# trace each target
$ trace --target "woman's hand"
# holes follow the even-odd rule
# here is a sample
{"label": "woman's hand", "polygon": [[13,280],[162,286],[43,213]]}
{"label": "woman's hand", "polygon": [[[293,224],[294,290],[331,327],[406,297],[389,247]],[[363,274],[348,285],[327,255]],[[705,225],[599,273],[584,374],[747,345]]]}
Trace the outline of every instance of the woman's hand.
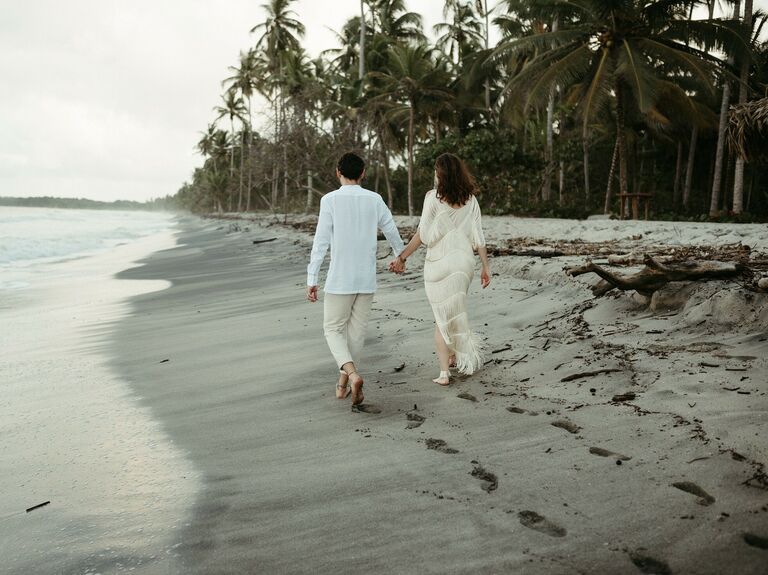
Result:
{"label": "woman's hand", "polygon": [[403,274],[405,270],[405,262],[402,258],[398,256],[398,257],[392,260],[389,265],[389,270],[398,275]]}
{"label": "woman's hand", "polygon": [[489,268],[485,266],[483,266],[480,277],[481,279],[481,285],[484,290],[490,283],[491,281],[491,276]]}

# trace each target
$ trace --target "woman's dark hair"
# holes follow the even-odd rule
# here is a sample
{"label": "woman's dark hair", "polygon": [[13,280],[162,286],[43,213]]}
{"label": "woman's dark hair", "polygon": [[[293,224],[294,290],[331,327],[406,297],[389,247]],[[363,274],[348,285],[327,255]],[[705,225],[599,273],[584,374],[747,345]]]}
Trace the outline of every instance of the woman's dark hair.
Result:
{"label": "woman's dark hair", "polygon": [[341,175],[350,180],[359,180],[362,175],[365,168],[365,161],[355,153],[349,152],[343,155],[338,161],[337,168]]}
{"label": "woman's dark hair", "polygon": [[437,177],[436,196],[450,205],[465,205],[471,197],[477,193],[477,185],[475,180],[468,170],[464,162],[456,155],[449,153],[443,153],[436,159],[435,168]]}

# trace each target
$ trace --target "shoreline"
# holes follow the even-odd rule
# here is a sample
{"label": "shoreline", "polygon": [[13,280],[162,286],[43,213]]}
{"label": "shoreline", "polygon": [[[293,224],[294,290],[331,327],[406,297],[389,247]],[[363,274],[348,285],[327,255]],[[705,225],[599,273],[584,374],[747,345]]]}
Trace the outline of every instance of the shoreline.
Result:
{"label": "shoreline", "polygon": [[[139,407],[131,389],[107,365],[109,359],[104,350],[110,325],[128,315],[128,299],[144,292],[168,288],[167,282],[119,282],[112,275],[154,252],[175,246],[171,229],[95,254],[50,263],[43,271],[34,268],[35,284],[22,290],[11,290],[0,316],[9,329],[2,338],[2,386],[4,399],[0,404],[0,426],[4,439],[2,473],[0,549],[8,573],[110,572],[130,568],[135,573],[155,573],[173,563],[172,533],[185,513],[185,500],[196,490],[194,469],[144,408]],[[24,509],[48,501],[48,505],[24,514]]]}
{"label": "shoreline", "polygon": [[[422,292],[419,256],[403,278],[380,274],[365,351],[366,401],[381,410],[380,414],[351,413],[348,404],[334,399],[335,372],[322,337],[322,306],[303,302],[304,275],[311,235],[257,221],[245,226],[209,220],[182,234],[180,247],[151,256],[139,267],[119,273],[121,279],[162,279],[173,282],[171,289],[133,297],[131,314],[115,324],[112,364],[202,473],[203,486],[178,546],[183,573],[248,572],[332,573],[367,570],[381,573],[634,572],[642,565],[665,565],[672,572],[759,574],[767,555],[758,543],[768,538],[764,438],[768,419],[766,340],[767,297],[759,293],[750,305],[738,291],[723,290],[719,283],[669,288],[662,302],[666,310],[651,311],[626,294],[594,300],[584,280],[564,280],[562,262],[510,256],[493,258],[494,282],[484,293],[473,285],[471,319],[487,339],[490,361],[484,370],[445,389],[428,383],[434,369],[431,342],[432,318]],[[490,238],[507,233],[491,220]],[[582,377],[584,372],[609,369],[616,372]],[[632,391],[634,399],[614,400]]]}

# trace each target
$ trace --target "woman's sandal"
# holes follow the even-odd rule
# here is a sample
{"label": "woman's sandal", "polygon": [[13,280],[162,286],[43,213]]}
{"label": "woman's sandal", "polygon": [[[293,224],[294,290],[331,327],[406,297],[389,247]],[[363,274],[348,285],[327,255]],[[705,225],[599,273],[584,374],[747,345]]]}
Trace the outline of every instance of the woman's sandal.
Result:
{"label": "woman's sandal", "polygon": [[[348,373],[351,388],[352,402],[353,406],[362,404],[364,400],[364,395],[362,391],[364,383],[363,378],[355,371]],[[356,376],[356,380],[352,382],[353,376]]]}
{"label": "woman's sandal", "polygon": [[[339,377],[340,378],[336,385],[336,398],[342,400],[348,398],[352,392],[349,384],[348,377],[345,372],[341,372],[345,375]],[[347,380],[342,384],[342,377]]]}

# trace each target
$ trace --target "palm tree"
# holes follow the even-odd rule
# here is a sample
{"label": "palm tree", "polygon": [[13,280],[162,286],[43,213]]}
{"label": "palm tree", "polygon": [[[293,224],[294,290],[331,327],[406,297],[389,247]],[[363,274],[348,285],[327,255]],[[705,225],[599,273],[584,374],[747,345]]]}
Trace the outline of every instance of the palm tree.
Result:
{"label": "palm tree", "polygon": [[[691,77],[697,80],[701,89],[710,90],[713,80],[722,70],[722,60],[710,51],[724,48],[734,37],[734,33],[720,21],[687,19],[687,9],[693,0],[629,0],[610,2],[599,0],[539,0],[538,5],[560,6],[574,10],[574,18],[559,30],[505,42],[497,48],[497,54],[536,50],[536,55],[507,86],[506,91],[521,95],[526,106],[548,99],[552,86],[566,87],[576,84],[582,86],[578,106],[583,118],[583,130],[585,134],[590,121],[601,110],[612,105],[614,112],[621,195],[627,193],[628,171],[625,131],[626,120],[628,113],[639,113],[647,123],[670,124],[670,119],[661,114],[657,106],[659,81],[670,77]],[[659,68],[663,62],[663,75]]]}
{"label": "palm tree", "polygon": [[[241,190],[238,210],[242,210],[242,189],[243,163],[250,157],[250,145],[252,129],[252,116],[251,107],[252,99],[255,90],[261,88],[260,83],[266,69],[266,63],[255,50],[252,49],[245,53],[240,52],[239,67],[232,66],[228,69],[234,74],[223,81],[222,85],[235,89],[246,99],[246,119],[243,134],[244,153],[241,154],[240,177],[240,186]],[[250,162],[248,162],[248,170],[246,211],[250,209],[251,189],[251,173]]]}
{"label": "palm tree", "polygon": [[433,49],[427,46],[395,45],[390,49],[388,71],[372,74],[382,81],[382,93],[375,98],[399,102],[403,104],[399,110],[407,113],[408,125],[407,161],[408,169],[408,211],[410,217],[414,214],[413,195],[413,159],[416,116],[420,111],[426,99],[449,99],[451,95],[444,88],[445,84],[442,70],[433,57]]}
{"label": "palm tree", "polygon": [[[261,31],[261,35],[257,41],[256,48],[262,52],[268,65],[266,70],[274,80],[272,87],[278,91],[278,97],[273,103],[276,111],[277,139],[283,141],[282,149],[283,153],[283,188],[284,204],[287,200],[288,182],[287,143],[284,136],[284,126],[286,115],[285,107],[284,72],[284,62],[287,55],[301,49],[299,39],[305,35],[306,31],[305,27],[296,17],[296,13],[289,8],[296,0],[271,0],[262,6],[267,15],[264,21],[250,29],[251,33]],[[277,178],[273,179],[273,200],[277,190]]]}
{"label": "palm tree", "polygon": [[443,10],[443,16],[447,21],[436,24],[433,28],[436,34],[443,33],[436,39],[436,47],[444,52],[457,67],[467,52],[473,52],[480,49],[483,39],[482,28],[470,3],[463,3],[459,0],[446,0]]}
{"label": "palm tree", "polygon": [[[217,114],[216,121],[224,117],[228,117],[230,122],[230,166],[229,177],[232,178],[234,173],[234,155],[236,143],[236,134],[234,126],[234,120],[237,119],[244,124],[245,120],[245,115],[247,111],[242,97],[238,95],[237,90],[229,89],[222,95],[223,105],[215,107],[214,110]],[[228,208],[231,212],[232,206],[230,197],[230,204]]]}
{"label": "palm tree", "polygon": [[407,11],[404,0],[367,0],[372,16],[372,26],[375,33],[387,39],[390,44],[397,43],[420,44],[426,40],[422,30],[422,17],[417,13]]}

